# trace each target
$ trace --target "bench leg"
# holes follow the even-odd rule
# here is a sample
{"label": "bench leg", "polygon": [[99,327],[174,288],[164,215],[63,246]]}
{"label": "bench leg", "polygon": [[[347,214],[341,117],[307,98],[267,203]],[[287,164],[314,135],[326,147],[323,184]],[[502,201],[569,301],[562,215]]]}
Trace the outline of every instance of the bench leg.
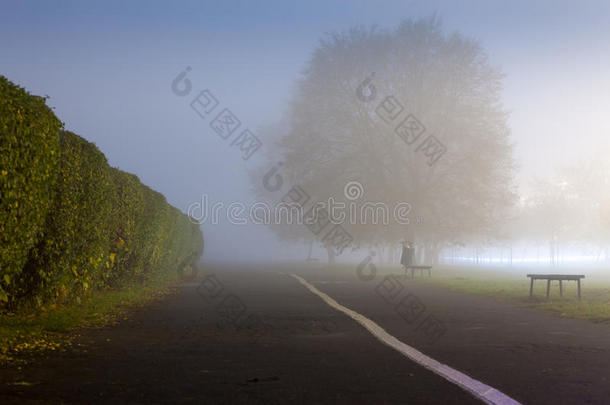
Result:
{"label": "bench leg", "polygon": [[551,280],[549,280],[551,279],[547,280],[547,284],[546,297],[547,301],[549,299],[550,291],[550,286]]}
{"label": "bench leg", "polygon": [[581,299],[581,281],[582,280],[578,279],[578,298],[580,302]]}
{"label": "bench leg", "polygon": [[431,278],[431,269],[428,269],[428,277]]}
{"label": "bench leg", "polygon": [[560,296],[561,297],[563,296],[562,291],[562,280],[559,280]]}
{"label": "bench leg", "polygon": [[414,279],[414,270],[415,269],[411,268],[411,279]]}
{"label": "bench leg", "polygon": [[534,279],[532,276],[530,284],[530,299],[532,298],[533,294],[533,287],[534,283]]}

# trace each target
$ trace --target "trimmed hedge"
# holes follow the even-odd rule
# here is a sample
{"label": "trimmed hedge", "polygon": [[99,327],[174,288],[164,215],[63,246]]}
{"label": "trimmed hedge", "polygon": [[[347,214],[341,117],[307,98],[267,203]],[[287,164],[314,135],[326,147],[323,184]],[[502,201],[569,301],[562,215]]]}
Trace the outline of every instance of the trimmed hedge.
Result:
{"label": "trimmed hedge", "polygon": [[93,144],[70,132],[59,132],[60,158],[56,175],[55,199],[46,222],[43,236],[25,267],[20,286],[23,293],[30,294],[38,291],[31,288],[43,283],[47,291],[63,298],[74,295],[78,296],[89,289],[93,281],[96,287],[101,287],[100,280],[94,278],[101,270],[109,256],[109,219],[111,196],[114,191],[110,182],[109,169],[105,156]]}
{"label": "trimmed hedge", "polygon": [[113,284],[120,283],[123,278],[133,279],[141,266],[139,257],[143,255],[142,249],[138,243],[139,233],[144,213],[144,189],[137,176],[123,172],[115,168],[110,168],[110,175],[116,191],[113,196],[112,211],[110,216],[114,233],[110,235],[110,249],[114,256],[109,256],[111,271],[108,275],[108,283]]}
{"label": "trimmed hedge", "polygon": [[203,252],[203,238],[200,228],[176,208],[168,204],[164,196],[142,184],[137,177],[109,166],[105,157],[94,144],[73,133],[61,130],[61,124],[44,103],[44,99],[30,95],[0,76],[0,121],[3,129],[0,140],[2,150],[0,220],[2,235],[0,270],[0,301],[14,307],[26,301],[78,300],[93,288],[119,287],[127,283],[143,282],[162,273],[181,272],[193,264]]}
{"label": "trimmed hedge", "polygon": [[16,283],[27,260],[29,252],[40,238],[48,214],[54,199],[54,185],[59,146],[58,132],[62,125],[42,98],[28,94],[25,90],[11,83],[4,77],[0,75],[0,302],[8,299],[8,291]]}

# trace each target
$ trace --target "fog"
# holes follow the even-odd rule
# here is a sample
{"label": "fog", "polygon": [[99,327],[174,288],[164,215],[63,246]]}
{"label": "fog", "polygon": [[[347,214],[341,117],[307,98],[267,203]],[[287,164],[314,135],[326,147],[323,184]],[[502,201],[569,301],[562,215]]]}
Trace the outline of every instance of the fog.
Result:
{"label": "fog", "polygon": [[[302,224],[272,224],[229,218],[231,203],[249,212],[255,203],[266,203],[271,215],[290,187],[302,185],[311,201],[343,200],[348,219],[351,200],[355,211],[349,246],[336,254],[336,261],[359,261],[372,250],[383,261],[396,261],[401,239],[414,240],[419,261],[451,264],[567,266],[578,264],[601,265],[610,258],[610,218],[604,208],[610,200],[610,166],[605,162],[610,146],[610,46],[607,2],[460,2],[417,1],[371,2],[356,1],[272,2],[103,2],[96,6],[77,1],[0,3],[0,72],[32,93],[44,96],[68,129],[96,143],[112,165],[139,176],[144,183],[164,194],[170,203],[202,221],[206,260],[303,260],[310,254],[321,261],[328,260],[324,242]],[[411,66],[389,56],[402,53],[400,39],[408,42],[428,27],[437,27],[445,43],[438,46],[452,56],[483,55],[477,73],[470,77],[457,59],[429,59],[431,66],[451,66],[451,73],[430,70],[422,77],[441,93],[459,83],[472,90],[477,102],[462,104],[459,96],[448,97],[447,105],[438,104],[438,93],[422,91],[410,81]],[[392,130],[381,128],[379,143],[350,115],[365,112],[379,130],[376,106],[391,94],[409,111],[447,148],[438,161],[416,154],[416,144],[403,152],[385,143]],[[388,208],[389,223],[367,224],[364,202],[383,202]],[[225,108],[241,123],[235,133],[222,135],[211,122]],[[375,175],[386,162],[386,152],[395,150],[407,159],[389,174]],[[237,138],[247,128],[261,143],[253,152],[244,151]],[[378,93],[375,100],[358,100],[358,87],[373,73],[370,83]],[[285,191],[270,193],[268,176],[281,175]],[[399,203],[408,203],[409,224],[395,220]],[[348,147],[361,130],[371,155],[357,155],[366,143]],[[224,206],[217,220],[200,212],[215,204]],[[429,178],[440,179],[436,189],[421,186]],[[393,37],[406,21],[415,24],[413,28]],[[407,60],[413,47],[405,46],[402,60]],[[345,160],[348,150],[363,160]],[[332,34],[344,33],[337,44],[333,45]],[[348,96],[338,91],[337,82],[348,89]],[[399,41],[390,47],[384,35]],[[354,26],[362,30],[350,38]],[[445,203],[460,194],[454,205]],[[454,32],[462,39],[451,43]],[[480,78],[485,86],[472,85]]]}

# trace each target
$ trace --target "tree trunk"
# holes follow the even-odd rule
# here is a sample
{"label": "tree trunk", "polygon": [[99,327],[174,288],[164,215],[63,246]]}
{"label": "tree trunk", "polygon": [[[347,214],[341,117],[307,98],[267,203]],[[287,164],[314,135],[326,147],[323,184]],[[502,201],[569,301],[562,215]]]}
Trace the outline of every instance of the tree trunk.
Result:
{"label": "tree trunk", "polygon": [[430,246],[430,257],[428,265],[437,266],[439,262],[440,249],[439,249],[437,244],[435,243],[431,243]]}
{"label": "tree trunk", "polygon": [[330,247],[326,247],[326,249],[328,257],[328,264],[330,265],[335,263],[335,253],[334,248]]}
{"label": "tree trunk", "polygon": [[306,260],[309,261],[313,260],[312,259],[312,252],[314,241],[315,240],[311,239],[309,244],[308,255]]}
{"label": "tree trunk", "polygon": [[598,262],[599,264],[603,250],[604,249],[600,247],[598,253],[596,260],[596,262]]}

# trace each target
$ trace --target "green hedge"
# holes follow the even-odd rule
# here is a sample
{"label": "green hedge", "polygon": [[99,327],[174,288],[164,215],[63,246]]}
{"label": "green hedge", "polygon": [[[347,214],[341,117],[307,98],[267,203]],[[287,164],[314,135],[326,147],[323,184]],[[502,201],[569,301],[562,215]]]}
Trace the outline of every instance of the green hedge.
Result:
{"label": "green hedge", "polygon": [[8,299],[8,293],[17,282],[31,250],[40,238],[48,214],[54,200],[54,184],[59,147],[58,132],[63,125],[45,104],[45,99],[28,94],[25,90],[11,83],[4,77],[0,76],[0,243],[0,302]]}
{"label": "green hedge", "polygon": [[93,288],[119,287],[127,283],[143,282],[162,273],[181,272],[195,262],[203,252],[203,238],[199,227],[177,209],[168,204],[164,196],[142,184],[137,177],[109,166],[105,157],[96,146],[77,135],[61,129],[61,124],[40,98],[28,94],[1,77],[0,111],[2,160],[2,198],[0,208],[0,225],[2,229],[2,255],[0,263],[0,302],[13,307],[27,301],[78,300]]}
{"label": "green hedge", "polygon": [[101,286],[97,274],[103,273],[102,269],[109,255],[109,219],[111,196],[114,190],[110,182],[109,169],[105,156],[93,144],[70,132],[61,131],[59,135],[60,153],[60,160],[56,174],[55,199],[46,222],[43,236],[25,267],[23,275],[20,279],[22,291],[30,294],[38,292],[33,288],[42,283],[46,288],[46,293],[52,293],[63,298],[70,296],[80,296],[92,286]]}
{"label": "green hedge", "polygon": [[110,261],[107,265],[112,268],[108,276],[108,283],[113,284],[120,283],[123,278],[133,279],[141,270],[141,263],[142,249],[138,243],[140,237],[138,233],[143,219],[144,211],[144,188],[136,176],[111,167],[110,173],[116,192],[113,196],[114,200],[112,204],[111,223],[114,233],[110,235]]}

